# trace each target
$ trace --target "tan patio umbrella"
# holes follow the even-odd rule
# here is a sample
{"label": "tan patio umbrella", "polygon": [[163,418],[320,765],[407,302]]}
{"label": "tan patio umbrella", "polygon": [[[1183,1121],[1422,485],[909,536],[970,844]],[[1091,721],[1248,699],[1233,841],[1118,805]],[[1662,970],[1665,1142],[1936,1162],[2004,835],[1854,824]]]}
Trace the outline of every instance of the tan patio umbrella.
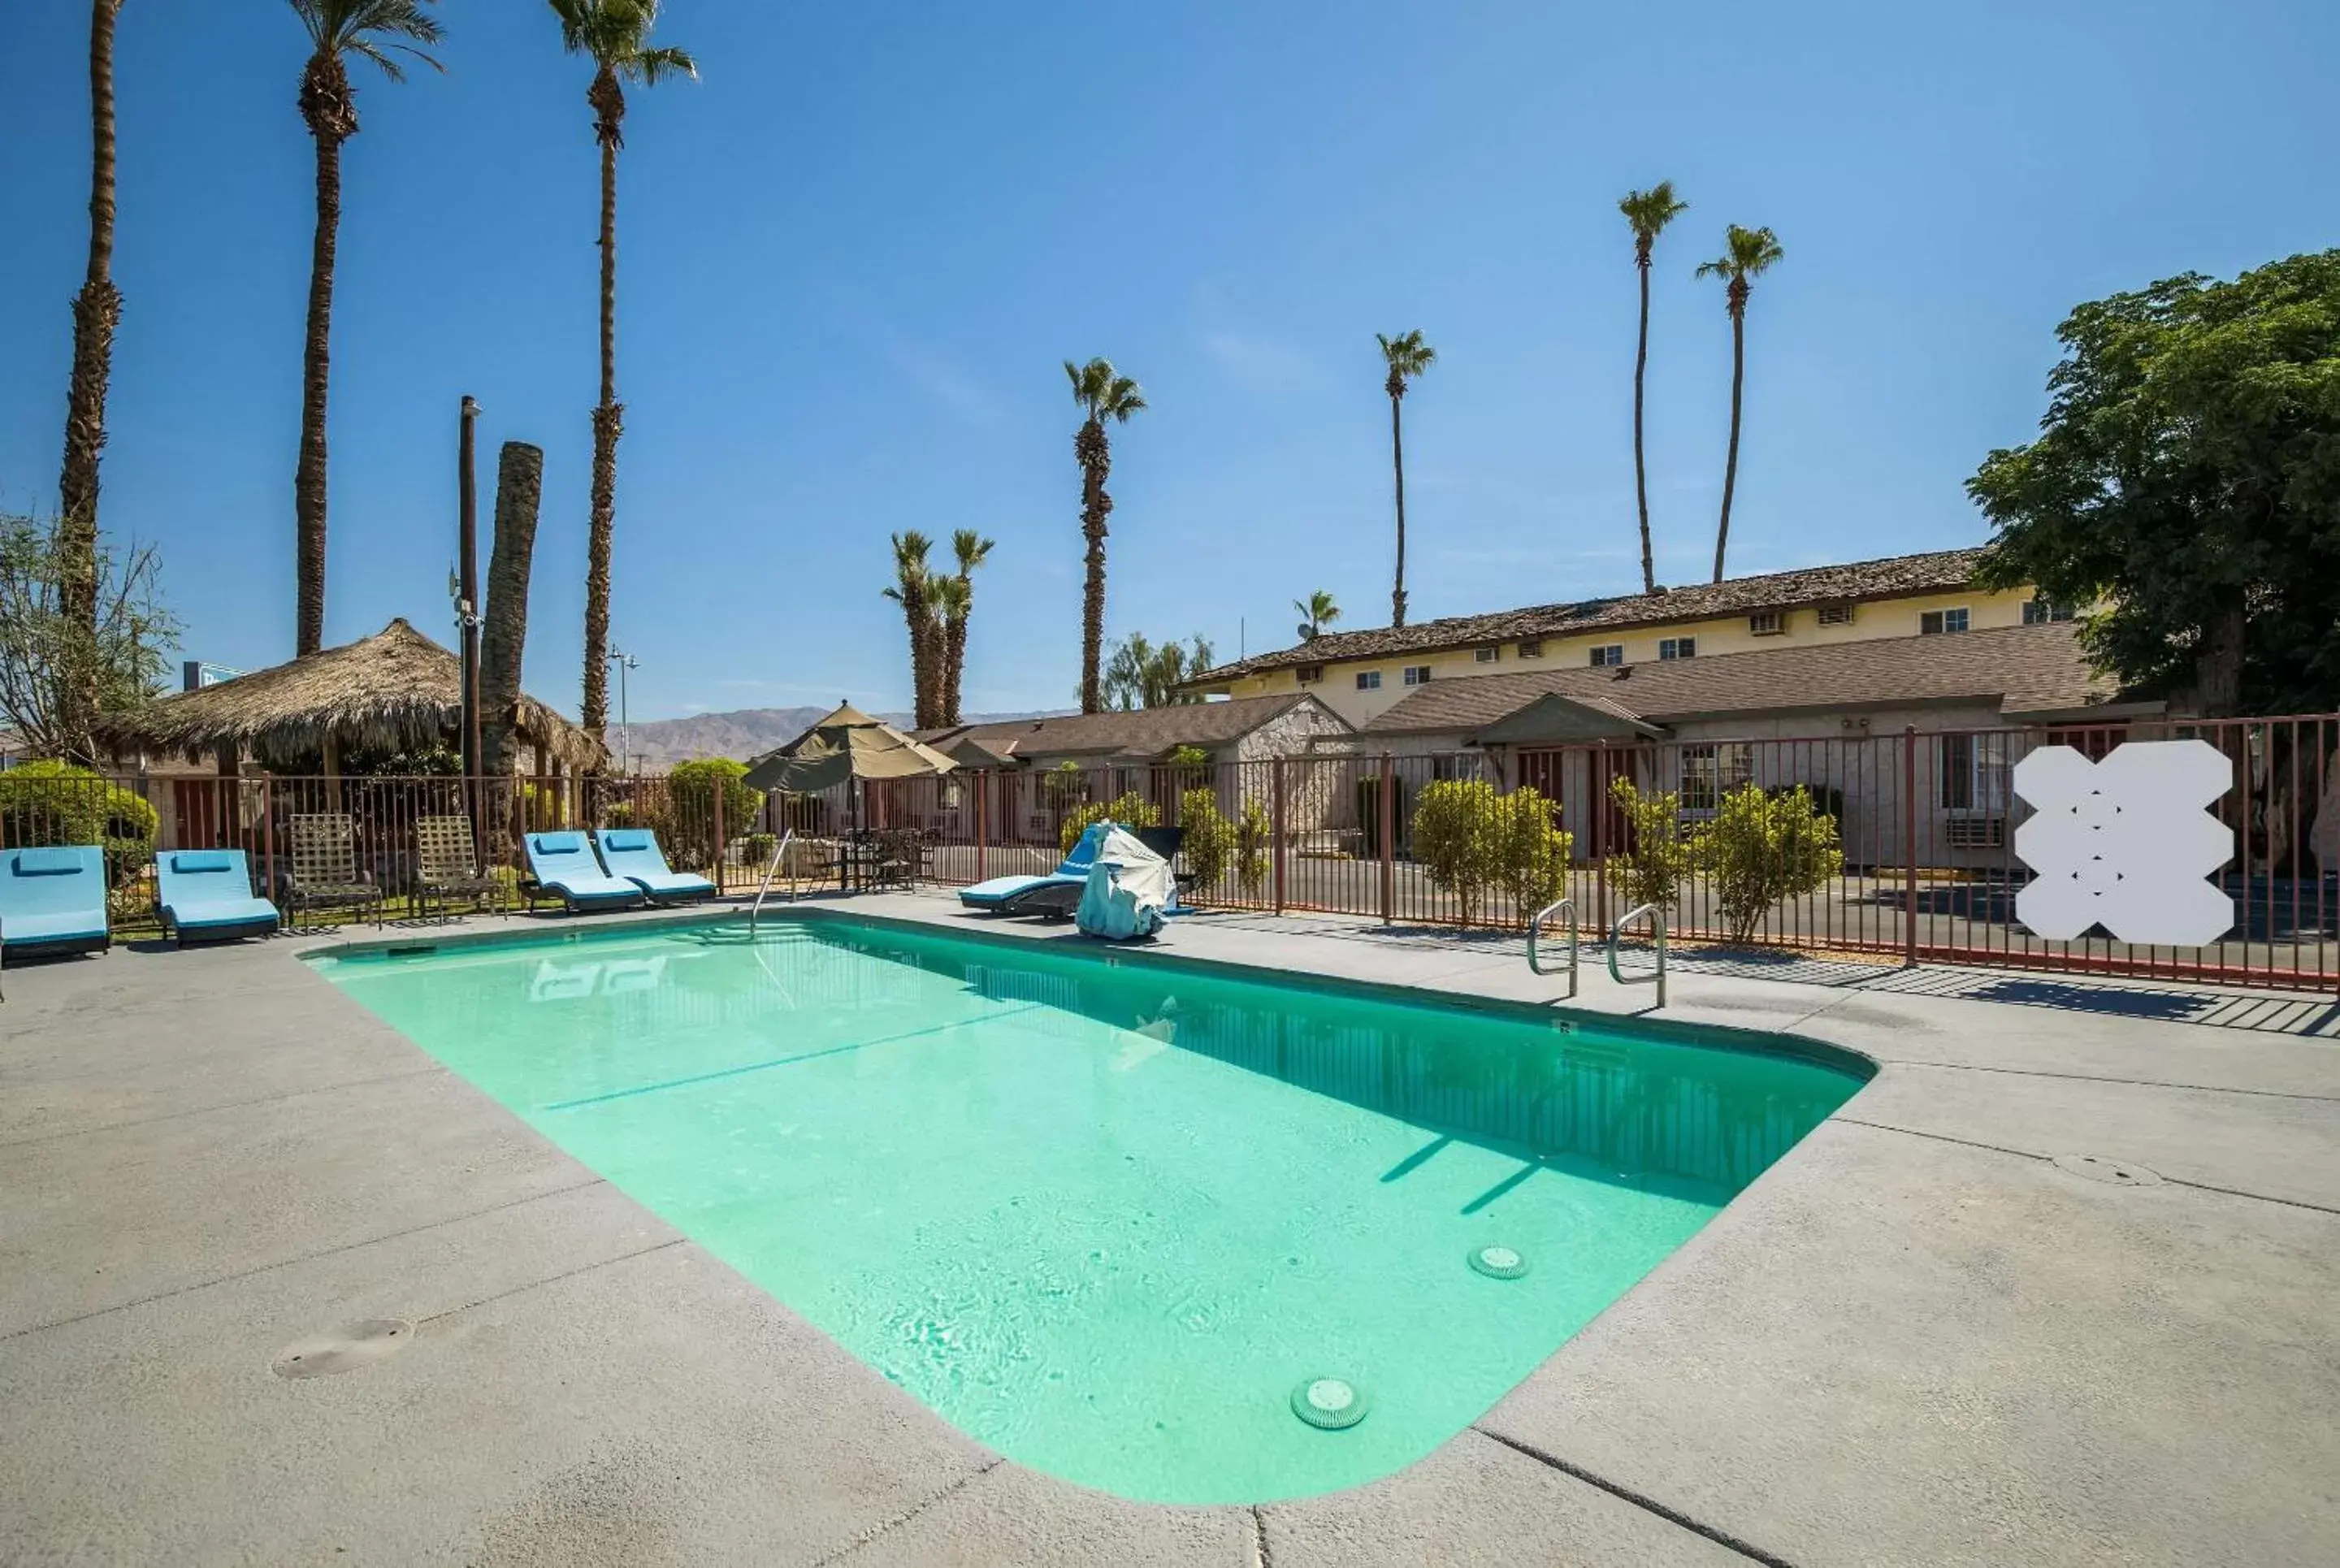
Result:
{"label": "tan patio umbrella", "polygon": [[752,789],[798,794],[818,794],[848,779],[866,781],[941,775],[957,767],[951,759],[846,703],[841,705],[788,744],[753,760],[743,781]]}

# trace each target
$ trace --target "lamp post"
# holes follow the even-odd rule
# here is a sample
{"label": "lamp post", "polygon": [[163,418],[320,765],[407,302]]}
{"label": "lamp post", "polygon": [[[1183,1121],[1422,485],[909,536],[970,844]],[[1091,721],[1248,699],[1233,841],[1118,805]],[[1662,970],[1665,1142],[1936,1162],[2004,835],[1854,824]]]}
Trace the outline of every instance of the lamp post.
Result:
{"label": "lamp post", "polygon": [[639,666],[638,659],[613,647],[606,657],[617,671],[620,692],[620,772],[622,776],[630,776],[630,738],[627,696],[627,673]]}
{"label": "lamp post", "polygon": [[474,448],[475,422],[481,408],[474,399],[466,394],[461,403],[459,434],[459,565],[451,586],[460,636],[461,695],[461,708],[462,770],[466,778],[477,778],[481,765],[479,702],[479,676],[481,608],[477,570],[477,502]]}

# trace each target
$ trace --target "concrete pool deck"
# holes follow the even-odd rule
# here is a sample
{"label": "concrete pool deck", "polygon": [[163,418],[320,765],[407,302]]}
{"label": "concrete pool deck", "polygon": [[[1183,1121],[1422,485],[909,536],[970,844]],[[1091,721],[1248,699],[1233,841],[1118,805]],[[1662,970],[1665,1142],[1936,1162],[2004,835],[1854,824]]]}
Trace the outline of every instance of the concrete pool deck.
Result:
{"label": "concrete pool deck", "polygon": [[[1801,1034],[1877,1059],[1879,1077],[1471,1428],[1411,1469],[1356,1491],[1248,1510],[1140,1506],[1052,1481],[982,1449],[462,1082],[296,960],[332,937],[9,968],[0,1044],[0,1562],[1417,1564],[1428,1563],[2334,1563],[2340,1549],[2340,1007],[2289,1010],[2273,1031],[1889,989],[1678,970],[1665,1017]],[[1522,1001],[1557,997],[1512,951],[1209,916],[1174,925],[1165,951],[1202,958]],[[342,1375],[283,1378],[270,1369],[287,1348],[365,1321],[399,1322],[402,1349]],[[962,927],[947,900],[894,895],[820,908]],[[1625,1013],[1650,1001],[1587,964],[1579,1008]],[[2094,1156],[2161,1178],[2126,1186],[2056,1156]],[[1033,941],[1080,940],[1064,928],[982,922],[982,929]],[[508,934],[564,923],[483,922]]]}

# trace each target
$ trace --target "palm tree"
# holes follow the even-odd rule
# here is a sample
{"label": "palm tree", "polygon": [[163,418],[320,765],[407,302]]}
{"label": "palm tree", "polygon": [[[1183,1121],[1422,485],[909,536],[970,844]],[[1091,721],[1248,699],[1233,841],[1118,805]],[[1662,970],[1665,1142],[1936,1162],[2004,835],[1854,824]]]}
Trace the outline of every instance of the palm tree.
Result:
{"label": "palm tree", "polygon": [[1401,407],[1408,379],[1421,375],[1436,362],[1436,351],[1428,344],[1418,328],[1395,338],[1376,333],[1387,369],[1384,389],[1391,400],[1397,542],[1395,573],[1393,598],[1393,626],[1404,626],[1407,602],[1404,584],[1405,529]]}
{"label": "palm tree", "polygon": [[1099,356],[1084,365],[1064,362],[1077,403],[1086,412],[1076,439],[1076,458],[1084,474],[1082,523],[1086,544],[1082,648],[1081,709],[1085,714],[1103,710],[1100,673],[1106,590],[1106,521],[1114,505],[1105,485],[1110,468],[1110,451],[1103,423],[1108,418],[1123,423],[1146,405],[1135,381],[1117,373],[1110,362]]}
{"label": "palm tree", "polygon": [[1724,488],[1717,539],[1713,581],[1722,581],[1740,434],[1744,359],[1744,319],[1752,280],[1782,259],[1783,252],[1770,228],[1749,229],[1734,224],[1728,226],[1724,256],[1698,266],[1697,277],[1717,276],[1725,279],[1727,309],[1732,323],[1733,354],[1730,427]]}
{"label": "palm tree", "polygon": [[1645,592],[1655,592],[1651,533],[1647,499],[1643,429],[1644,391],[1650,315],[1650,279],[1653,243],[1665,227],[1689,205],[1676,198],[1671,181],[1661,181],[1648,191],[1632,191],[1618,203],[1632,232],[1640,292],[1640,321],[1634,378],[1634,452],[1641,558]]}
{"label": "palm tree", "polygon": [[426,8],[436,0],[291,0],[313,45],[298,94],[299,108],[315,144],[315,223],[304,352],[302,432],[296,474],[296,653],[307,654],[322,647],[327,527],[327,409],[330,372],[330,332],[340,207],[341,145],[360,130],[347,59],[372,61],[392,83],[404,80],[401,55],[441,69],[437,61],[419,46],[439,43],[443,30]]}
{"label": "palm tree", "polygon": [[956,530],[953,541],[957,573],[947,581],[955,591],[942,599],[944,635],[942,707],[941,722],[950,726],[962,722],[961,690],[972,597],[972,577],[996,544],[973,529]]}
{"label": "palm tree", "polygon": [[895,584],[881,591],[902,609],[907,635],[913,688],[914,728],[933,729],[938,722],[935,668],[939,643],[934,611],[936,581],[927,561],[932,541],[922,533],[913,531],[891,536],[897,576]]}
{"label": "palm tree", "polygon": [[600,400],[591,416],[594,442],[591,479],[581,725],[599,739],[608,722],[607,662],[617,445],[622,430],[623,406],[617,402],[615,372],[616,203],[617,161],[626,108],[623,83],[648,87],[676,74],[696,79],[696,62],[681,48],[649,45],[649,39],[659,11],[659,0],[547,0],[560,23],[565,51],[590,57],[597,68],[587,94],[600,153]]}
{"label": "palm tree", "polygon": [[1304,619],[1296,630],[1302,641],[1311,641],[1320,635],[1324,628],[1340,619],[1341,612],[1332,594],[1328,590],[1317,590],[1305,600],[1294,600],[1292,605]]}

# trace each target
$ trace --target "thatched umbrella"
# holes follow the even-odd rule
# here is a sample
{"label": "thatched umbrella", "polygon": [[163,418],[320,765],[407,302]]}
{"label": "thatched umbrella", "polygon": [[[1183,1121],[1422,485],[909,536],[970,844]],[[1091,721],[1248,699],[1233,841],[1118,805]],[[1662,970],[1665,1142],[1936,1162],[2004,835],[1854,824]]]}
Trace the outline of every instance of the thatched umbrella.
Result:
{"label": "thatched umbrella", "polygon": [[[463,705],[461,662],[453,653],[416,630],[402,617],[373,636],[193,691],[164,697],[140,710],[107,716],[98,726],[99,739],[115,752],[180,752],[192,760],[248,752],[265,761],[322,756],[328,774],[338,772],[338,757],[352,749],[419,750],[443,745],[461,729]],[[515,700],[511,718],[518,733],[566,769],[589,769],[601,765],[607,754],[589,735],[540,702],[521,693]]]}

